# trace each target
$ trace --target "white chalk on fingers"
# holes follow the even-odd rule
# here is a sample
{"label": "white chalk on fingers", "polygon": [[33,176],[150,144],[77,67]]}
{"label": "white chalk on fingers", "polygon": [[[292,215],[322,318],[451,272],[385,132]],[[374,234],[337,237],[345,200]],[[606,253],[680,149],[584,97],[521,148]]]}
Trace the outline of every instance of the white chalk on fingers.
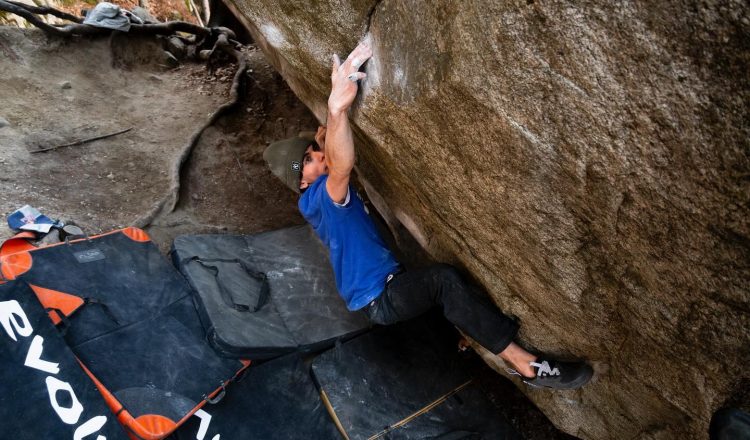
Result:
{"label": "white chalk on fingers", "polygon": [[356,72],[349,75],[347,77],[350,81],[355,82],[359,80],[364,79],[367,75],[363,72]]}
{"label": "white chalk on fingers", "polygon": [[362,65],[362,61],[360,58],[356,57],[355,56],[352,60],[352,66],[356,69],[360,69],[358,68]]}

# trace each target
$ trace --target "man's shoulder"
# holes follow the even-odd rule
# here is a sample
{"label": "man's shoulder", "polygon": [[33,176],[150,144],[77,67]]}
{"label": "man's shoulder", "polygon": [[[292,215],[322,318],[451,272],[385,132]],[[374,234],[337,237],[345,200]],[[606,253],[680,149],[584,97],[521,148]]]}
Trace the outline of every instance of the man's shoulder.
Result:
{"label": "man's shoulder", "polygon": [[319,196],[317,189],[317,181],[310,185],[307,189],[303,190],[298,201],[298,205],[301,211],[303,211],[308,208],[313,204],[315,199]]}
{"label": "man's shoulder", "polygon": [[317,216],[320,212],[325,195],[325,183],[327,176],[324,175],[320,177],[307,188],[301,196],[298,202],[298,207],[303,216],[310,221],[310,217]]}
{"label": "man's shoulder", "polygon": [[322,191],[325,191],[326,186],[326,182],[328,178],[328,174],[323,174],[316,179],[309,187],[305,193],[307,194],[308,192],[314,195],[320,195]]}

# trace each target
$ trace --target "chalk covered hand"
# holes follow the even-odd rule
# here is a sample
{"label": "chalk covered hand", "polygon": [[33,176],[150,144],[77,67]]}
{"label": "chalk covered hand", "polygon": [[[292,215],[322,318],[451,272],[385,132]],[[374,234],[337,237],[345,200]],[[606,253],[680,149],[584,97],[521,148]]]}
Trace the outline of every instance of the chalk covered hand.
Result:
{"label": "chalk covered hand", "polygon": [[342,64],[337,55],[333,54],[333,62],[331,78],[332,84],[332,89],[328,101],[329,113],[337,114],[348,110],[352,104],[356,96],[357,90],[357,81],[366,77],[366,74],[358,71],[361,65],[369,59],[372,55],[372,51],[367,43],[361,42],[349,55]]}

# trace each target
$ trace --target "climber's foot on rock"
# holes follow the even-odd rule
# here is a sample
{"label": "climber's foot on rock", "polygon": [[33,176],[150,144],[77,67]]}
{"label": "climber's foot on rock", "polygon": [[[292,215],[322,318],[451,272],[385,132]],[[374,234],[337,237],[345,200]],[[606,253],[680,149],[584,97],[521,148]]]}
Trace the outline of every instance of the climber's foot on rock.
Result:
{"label": "climber's foot on rock", "polygon": [[577,389],[588,383],[593,375],[593,368],[585,362],[581,361],[561,361],[548,358],[544,356],[541,356],[528,364],[534,370],[534,376],[530,378],[528,374],[523,374],[516,370],[508,369],[510,374],[521,376],[523,381],[527,384],[535,387],[565,390],[570,390]]}
{"label": "climber's foot on rock", "polygon": [[467,339],[462,337],[458,342],[458,350],[459,352],[463,352],[467,351],[470,347],[470,343]]}

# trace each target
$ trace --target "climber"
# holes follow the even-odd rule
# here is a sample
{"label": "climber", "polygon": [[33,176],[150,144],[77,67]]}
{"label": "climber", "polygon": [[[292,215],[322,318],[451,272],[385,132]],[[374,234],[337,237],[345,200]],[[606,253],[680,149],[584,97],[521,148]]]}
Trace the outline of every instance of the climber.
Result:
{"label": "climber", "polygon": [[442,264],[418,270],[404,271],[377,232],[350,180],[355,158],[353,138],[347,113],[356,96],[359,82],[367,76],[358,70],[373,55],[367,43],[360,43],[343,63],[334,55],[331,77],[332,87],[328,102],[327,127],[319,127],[314,140],[295,138],[271,144],[263,154],[272,172],[294,190],[301,193],[298,205],[303,216],[312,226],[329,250],[337,287],[349,310],[362,310],[373,323],[386,325],[416,317],[434,306],[440,306],[446,318],[469,336],[513,367],[509,372],[520,376],[528,385],[558,389],[576,389],[588,382],[594,372],[587,363],[559,361],[544,355],[534,355],[513,342],[518,330],[518,323],[503,314],[483,296],[474,291],[472,286],[464,281],[455,268]]}

